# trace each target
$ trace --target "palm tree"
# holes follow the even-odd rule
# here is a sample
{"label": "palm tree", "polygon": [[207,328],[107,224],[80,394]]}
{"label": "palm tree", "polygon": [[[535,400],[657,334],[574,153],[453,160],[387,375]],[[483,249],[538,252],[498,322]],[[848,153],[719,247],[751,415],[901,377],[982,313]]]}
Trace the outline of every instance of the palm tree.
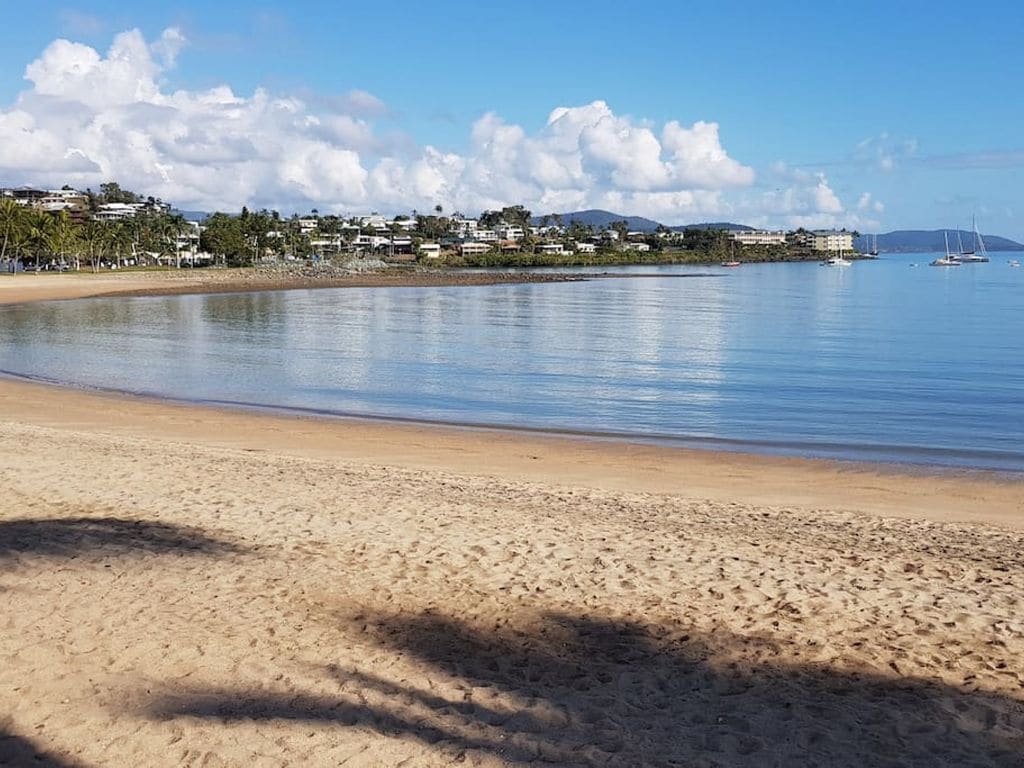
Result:
{"label": "palm tree", "polygon": [[118,221],[112,223],[106,230],[105,235],[105,243],[109,249],[114,252],[115,264],[119,269],[125,251],[134,244],[132,234],[126,226],[124,222]]}
{"label": "palm tree", "polygon": [[93,272],[98,272],[101,251],[106,240],[106,225],[100,220],[90,219],[83,228],[81,234],[81,243],[85,247],[89,257]]}
{"label": "palm tree", "polygon": [[[65,264],[65,256],[67,252],[74,249],[77,253],[78,234],[75,227],[66,211],[62,210],[54,221],[54,227],[50,237],[50,246],[51,252],[59,254],[61,265]],[[75,260],[76,271],[79,267],[79,260],[76,254]]]}
{"label": "palm tree", "polygon": [[[12,199],[6,198],[0,201],[0,250],[0,264],[6,260],[9,246],[18,239],[17,235],[24,228],[24,210]],[[16,267],[11,269],[16,272]]]}
{"label": "palm tree", "polygon": [[160,224],[159,231],[162,245],[165,246],[161,250],[167,249],[167,252],[173,251],[175,255],[177,269],[181,269],[181,258],[180,239],[187,229],[187,225],[183,216],[179,214],[173,214],[163,218]]}
{"label": "palm tree", "polygon": [[27,219],[27,239],[29,248],[35,253],[35,269],[39,270],[41,256],[46,253],[52,253],[53,238],[56,228],[54,217],[43,211],[34,210],[29,212]]}

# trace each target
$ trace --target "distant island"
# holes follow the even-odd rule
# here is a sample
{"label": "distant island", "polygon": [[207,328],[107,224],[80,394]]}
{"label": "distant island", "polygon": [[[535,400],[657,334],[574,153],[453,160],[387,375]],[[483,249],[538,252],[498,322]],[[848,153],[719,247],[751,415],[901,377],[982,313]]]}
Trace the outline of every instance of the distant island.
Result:
{"label": "distant island", "polygon": [[[950,247],[956,246],[958,233],[965,246],[974,246],[974,231],[954,230],[899,230],[877,235],[877,247],[880,252],[896,253],[905,252],[943,252],[945,248],[945,235],[949,236]],[[1024,244],[1002,237],[985,234],[984,240],[987,251],[1024,251]],[[867,236],[860,236],[854,240],[855,249],[864,253],[869,246]]]}

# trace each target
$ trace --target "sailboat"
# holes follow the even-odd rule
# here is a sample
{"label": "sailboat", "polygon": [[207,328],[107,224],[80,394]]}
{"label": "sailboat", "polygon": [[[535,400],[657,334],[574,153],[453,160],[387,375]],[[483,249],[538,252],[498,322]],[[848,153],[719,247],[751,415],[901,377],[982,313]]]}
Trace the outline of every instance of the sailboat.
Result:
{"label": "sailboat", "polygon": [[873,235],[866,235],[868,247],[868,251],[861,256],[861,258],[868,259],[877,259],[879,255],[877,240],[877,234]]}
{"label": "sailboat", "polygon": [[849,266],[853,263],[843,257],[841,251],[838,254],[830,257],[821,264],[823,266],[836,266],[845,267]]}
{"label": "sailboat", "polygon": [[852,262],[844,258],[840,247],[835,254],[821,263],[821,266],[838,266],[843,267],[850,266]]}
{"label": "sailboat", "polygon": [[944,231],[945,249],[945,256],[934,260],[930,262],[930,266],[949,267],[961,266],[960,260],[949,252],[948,232]]}
{"label": "sailboat", "polygon": [[975,242],[975,249],[965,253],[961,247],[960,260],[964,263],[981,263],[990,262],[983,239],[977,228],[976,222],[972,216],[972,223]]}
{"label": "sailboat", "polygon": [[961,261],[967,261],[974,253],[973,249],[970,251],[965,251],[963,245],[961,234],[962,234],[958,225],[957,232],[957,241],[958,247],[956,257]]}

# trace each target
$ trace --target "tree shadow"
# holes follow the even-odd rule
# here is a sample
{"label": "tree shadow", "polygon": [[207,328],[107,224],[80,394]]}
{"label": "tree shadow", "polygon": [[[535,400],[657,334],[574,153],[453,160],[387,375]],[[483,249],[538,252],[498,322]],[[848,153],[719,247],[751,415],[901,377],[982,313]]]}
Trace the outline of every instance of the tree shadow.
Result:
{"label": "tree shadow", "polygon": [[52,755],[44,750],[38,749],[29,739],[10,733],[0,726],[0,766],[8,766],[12,768],[76,768],[77,764],[65,761]]}
{"label": "tree shadow", "polygon": [[791,765],[854,766],[1021,766],[1024,753],[1024,703],[1012,697],[969,691],[929,681],[845,672],[817,665],[768,664],[743,661],[772,656],[772,638],[740,637],[723,630],[703,637],[676,624],[650,625],[578,615],[548,614],[525,625],[504,625],[484,630],[445,616],[427,615],[370,618],[369,625],[385,650],[410,655],[427,665],[430,689],[410,681],[393,682],[359,671],[326,667],[331,695],[300,695],[240,690],[180,690],[154,702],[148,714],[161,719],[184,716],[235,721],[287,720],[368,728],[387,735],[430,743],[453,760],[464,760],[478,753],[518,762],[552,762],[565,765],[738,766]]}
{"label": "tree shadow", "polygon": [[112,517],[82,517],[34,519],[0,521],[0,562],[21,555],[73,558],[81,555],[118,556],[137,554],[198,554],[207,555],[239,552],[241,547],[233,543],[211,537],[199,528],[146,521],[123,519]]}

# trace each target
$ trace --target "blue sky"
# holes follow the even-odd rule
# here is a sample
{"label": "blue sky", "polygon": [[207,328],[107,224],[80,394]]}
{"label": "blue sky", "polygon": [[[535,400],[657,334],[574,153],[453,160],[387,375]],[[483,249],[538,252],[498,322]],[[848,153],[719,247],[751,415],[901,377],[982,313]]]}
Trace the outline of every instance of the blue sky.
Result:
{"label": "blue sky", "polygon": [[[0,47],[0,183],[96,183],[108,175],[187,206],[237,208],[245,202],[284,210],[397,211],[441,205],[471,213],[504,202],[524,202],[537,213],[593,206],[675,222],[728,219],[764,226],[835,225],[868,230],[965,226],[976,212],[985,231],[1024,240],[1024,207],[1019,199],[1024,167],[1024,102],[1017,93],[1024,71],[1020,42],[1024,13],[1018,3],[694,3],[526,2],[489,8],[476,3],[390,4],[186,2],[171,5],[98,2],[6,5]],[[237,114],[227,114],[225,101],[203,95],[227,85]],[[57,50],[58,38],[77,45]]]}

